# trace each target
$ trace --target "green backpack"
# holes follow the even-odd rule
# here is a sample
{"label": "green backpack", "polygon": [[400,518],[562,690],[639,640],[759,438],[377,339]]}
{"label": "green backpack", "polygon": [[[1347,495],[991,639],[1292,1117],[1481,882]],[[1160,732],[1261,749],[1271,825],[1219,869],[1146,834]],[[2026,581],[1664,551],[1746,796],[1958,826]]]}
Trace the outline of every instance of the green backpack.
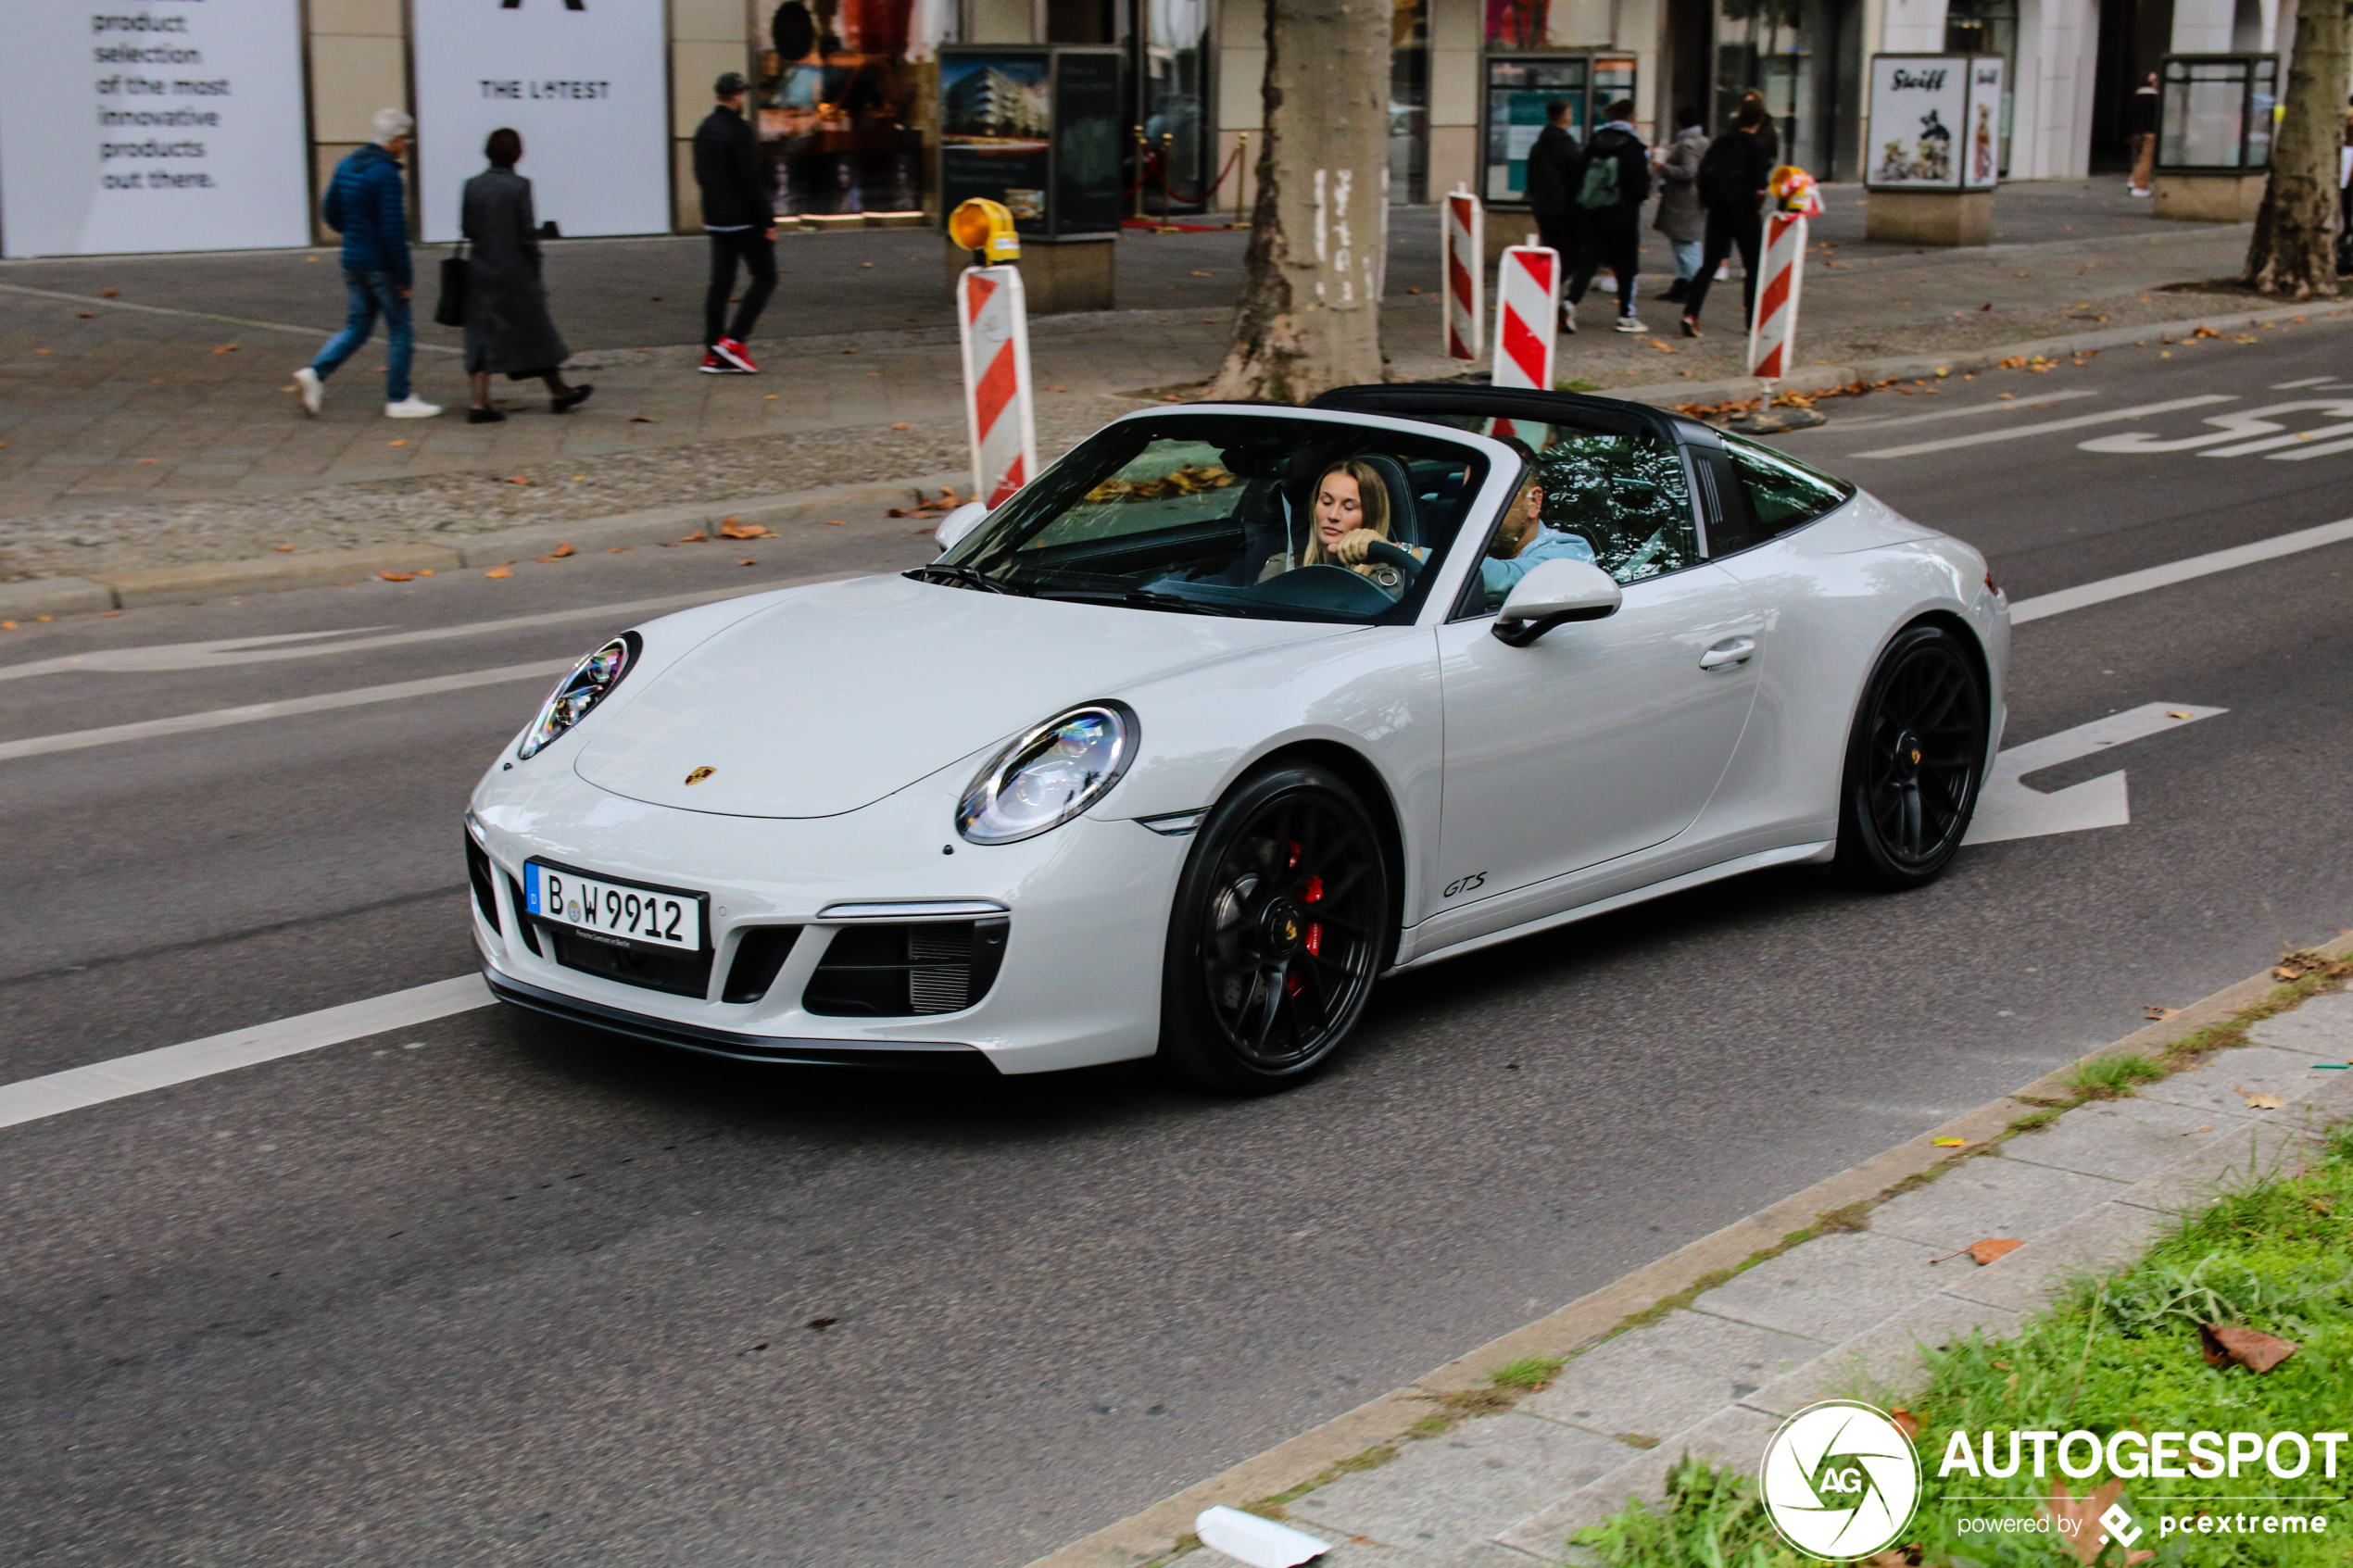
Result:
{"label": "green backpack", "polygon": [[1576,198],[1578,206],[1591,212],[1613,208],[1619,205],[1619,160],[1610,150],[1599,150],[1589,156],[1581,182]]}

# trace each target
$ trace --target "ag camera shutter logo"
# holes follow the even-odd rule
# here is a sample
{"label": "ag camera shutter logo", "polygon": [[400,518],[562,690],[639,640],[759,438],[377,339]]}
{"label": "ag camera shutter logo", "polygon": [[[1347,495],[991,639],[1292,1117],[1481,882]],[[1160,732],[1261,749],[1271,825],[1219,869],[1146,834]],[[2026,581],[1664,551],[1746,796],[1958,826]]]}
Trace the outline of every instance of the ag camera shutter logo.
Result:
{"label": "ag camera shutter logo", "polygon": [[1768,1517],[1785,1540],[1799,1550],[1831,1562],[1868,1558],[1894,1543],[1911,1521],[1920,1492],[1920,1469],[1910,1438],[1890,1416],[1874,1407],[1855,1401],[1827,1400],[1800,1409],[1780,1426],[1768,1443],[1758,1477]]}

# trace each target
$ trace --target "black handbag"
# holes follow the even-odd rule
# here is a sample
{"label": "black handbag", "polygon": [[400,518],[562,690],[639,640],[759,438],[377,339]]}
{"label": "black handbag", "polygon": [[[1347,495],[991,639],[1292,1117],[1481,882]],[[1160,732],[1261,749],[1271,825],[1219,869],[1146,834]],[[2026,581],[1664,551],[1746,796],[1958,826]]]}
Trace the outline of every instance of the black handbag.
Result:
{"label": "black handbag", "polygon": [[466,323],[469,274],[469,265],[464,254],[464,246],[461,241],[456,251],[441,261],[439,295],[433,317],[434,323],[449,327],[461,327]]}

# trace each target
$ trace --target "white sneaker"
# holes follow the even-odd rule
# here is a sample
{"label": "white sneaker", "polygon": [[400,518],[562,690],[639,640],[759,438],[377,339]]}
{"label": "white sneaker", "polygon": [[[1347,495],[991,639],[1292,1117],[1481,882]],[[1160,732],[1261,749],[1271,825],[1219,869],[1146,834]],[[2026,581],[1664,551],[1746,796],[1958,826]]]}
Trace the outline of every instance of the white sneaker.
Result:
{"label": "white sneaker", "polygon": [[2148,188],[2129,188],[2129,194],[2133,197],[2145,198],[2151,196],[2151,192]]}
{"label": "white sneaker", "polygon": [[1631,316],[1620,316],[1616,320],[1614,331],[1624,333],[1641,333],[1649,330],[1639,320]]}
{"label": "white sneaker", "polygon": [[441,407],[423,402],[413,394],[398,403],[386,403],[385,417],[396,419],[419,419],[435,417],[443,411]]}
{"label": "white sneaker", "polygon": [[1564,300],[1561,306],[1561,332],[1573,336],[1577,332],[1576,314],[1576,307],[1574,303]]}
{"label": "white sneaker", "polygon": [[306,415],[314,418],[320,413],[323,397],[324,383],[314,369],[307,365],[296,370],[294,375]]}

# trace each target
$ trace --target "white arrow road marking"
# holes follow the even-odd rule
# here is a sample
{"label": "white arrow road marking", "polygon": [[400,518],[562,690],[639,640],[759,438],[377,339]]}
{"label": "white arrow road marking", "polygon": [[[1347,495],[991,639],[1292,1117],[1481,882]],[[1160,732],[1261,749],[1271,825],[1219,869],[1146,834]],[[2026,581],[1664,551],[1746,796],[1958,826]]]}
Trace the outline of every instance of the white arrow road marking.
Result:
{"label": "white arrow road marking", "polygon": [[2134,407],[1955,436],[1852,454],[1855,459],[1886,459],[1969,446],[2095,425],[2236,400],[2235,395],[2202,395]]}
{"label": "white arrow road marking", "polygon": [[14,1125],[218,1073],[427,1022],[491,1004],[493,997],[479,974],[469,974],[265,1024],[68,1070],[0,1087],[0,1127]]}
{"label": "white arrow road marking", "polygon": [[1966,845],[1976,845],[2128,824],[2130,818],[2125,772],[2117,771],[2049,794],[2034,790],[2022,784],[2022,776],[2222,713],[2228,709],[2152,702],[2000,752],[1983,787]]}
{"label": "white arrow road marking", "polygon": [[[2284,428],[2272,416],[2299,412],[2320,412],[2340,419],[2353,415],[2353,401],[2335,399],[2303,399],[2208,417],[2201,422],[2216,428],[2201,434],[2170,438],[2149,432],[2132,432],[2094,438],[2078,444],[2078,450],[2105,453],[2168,453],[2208,447],[2250,436],[2274,436]],[[2291,434],[2279,439],[2223,447],[2205,455],[2233,457],[2295,442],[2302,437]],[[2341,427],[2323,427],[2309,433],[2314,435],[2339,433]]]}

